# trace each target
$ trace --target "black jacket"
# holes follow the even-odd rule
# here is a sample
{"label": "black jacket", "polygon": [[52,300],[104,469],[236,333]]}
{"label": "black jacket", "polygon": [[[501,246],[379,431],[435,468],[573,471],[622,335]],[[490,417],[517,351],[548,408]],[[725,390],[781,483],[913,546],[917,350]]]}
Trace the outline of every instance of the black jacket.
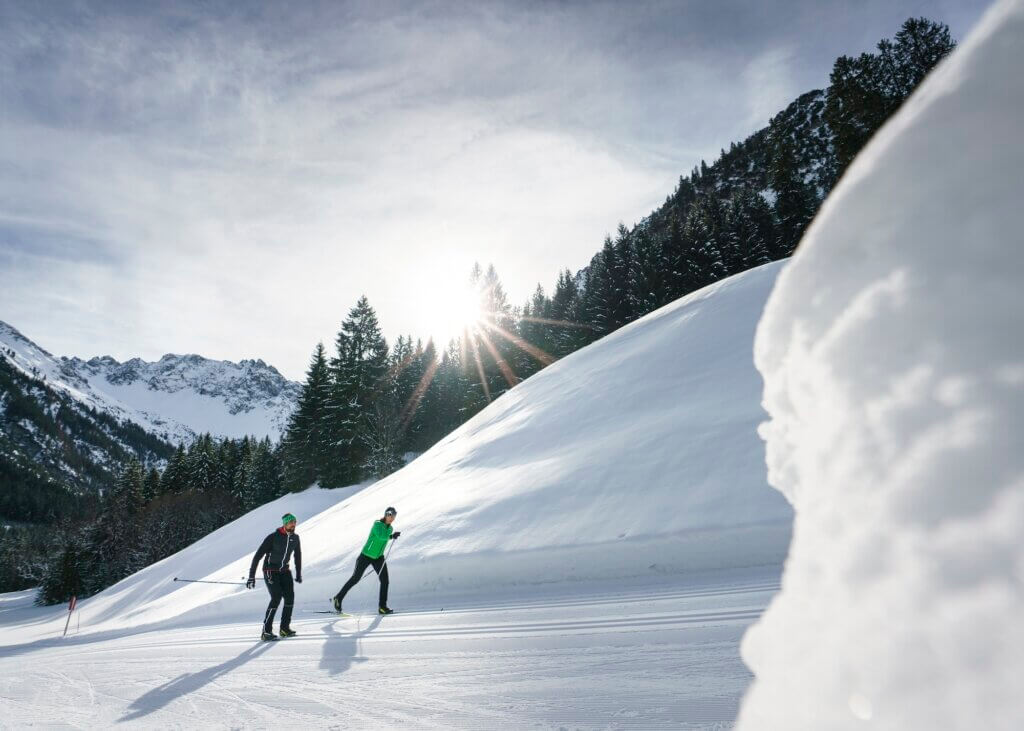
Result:
{"label": "black jacket", "polygon": [[263,541],[253,557],[250,568],[249,577],[254,579],[257,565],[261,557],[266,556],[263,566],[263,571],[290,571],[289,562],[290,558],[294,555],[296,570],[296,577],[301,579],[301,552],[299,535],[278,529],[267,536]]}

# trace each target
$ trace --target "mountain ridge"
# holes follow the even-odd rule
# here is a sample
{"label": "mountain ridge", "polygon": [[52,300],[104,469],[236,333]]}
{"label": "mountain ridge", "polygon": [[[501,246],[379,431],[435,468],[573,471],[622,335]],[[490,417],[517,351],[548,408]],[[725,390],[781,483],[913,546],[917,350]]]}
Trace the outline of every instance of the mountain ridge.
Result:
{"label": "mountain ridge", "polygon": [[182,355],[167,353],[155,362],[135,357],[122,362],[109,355],[95,356],[88,359],[53,355],[8,323],[0,321],[0,346],[3,356],[17,369],[31,378],[37,378],[89,407],[108,413],[120,420],[130,420],[163,440],[174,443],[188,442],[204,432],[219,437],[239,438],[246,435],[279,439],[301,389],[299,384],[288,380],[274,367],[261,359],[244,359],[239,362],[211,359],[192,353]]}

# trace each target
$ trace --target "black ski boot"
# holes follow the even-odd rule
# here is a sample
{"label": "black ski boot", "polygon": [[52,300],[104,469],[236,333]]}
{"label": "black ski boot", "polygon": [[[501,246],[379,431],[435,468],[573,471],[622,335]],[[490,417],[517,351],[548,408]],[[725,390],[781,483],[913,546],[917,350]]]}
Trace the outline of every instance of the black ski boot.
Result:
{"label": "black ski boot", "polygon": [[281,638],[285,638],[292,637],[296,636],[297,633],[293,630],[289,628],[281,628],[279,632]]}
{"label": "black ski boot", "polygon": [[261,641],[276,641],[279,639],[278,636],[271,632],[263,632],[261,635]]}
{"label": "black ski boot", "polygon": [[332,605],[335,612],[342,615],[342,604],[340,598],[336,596],[332,598]]}
{"label": "black ski boot", "polygon": [[378,608],[379,615],[387,615],[395,613],[393,610],[385,606],[382,606]]}

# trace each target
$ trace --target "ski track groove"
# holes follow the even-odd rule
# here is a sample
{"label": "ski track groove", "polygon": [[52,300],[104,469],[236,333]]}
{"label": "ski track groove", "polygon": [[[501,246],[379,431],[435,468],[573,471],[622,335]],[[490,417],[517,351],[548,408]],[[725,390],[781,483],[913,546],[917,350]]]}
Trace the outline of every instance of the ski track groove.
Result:
{"label": "ski track groove", "polygon": [[[488,728],[729,729],[750,676],[737,655],[742,628],[759,618],[778,583],[759,583],[651,593],[603,594],[472,607],[404,611],[382,619],[372,615],[349,617],[298,618],[299,636],[266,645],[247,635],[248,623],[190,626],[103,638],[76,645],[45,645],[5,662],[17,663],[38,653],[46,658],[47,673],[33,669],[9,685],[36,691],[13,702],[0,698],[0,715],[14,713],[28,725],[51,725],[55,720],[81,728],[118,725],[175,728],[219,727],[250,728],[276,725],[283,716],[297,728],[363,728],[382,724],[427,729]],[[294,678],[290,673],[296,663],[320,669]],[[65,699],[46,690],[55,686],[67,691]],[[231,648],[251,646],[235,658]]]}
{"label": "ski track groove", "polygon": [[[513,625],[503,624],[435,627],[431,628],[383,629],[379,627],[368,633],[356,632],[341,635],[336,639],[350,639],[357,636],[361,639],[375,641],[418,638],[442,639],[449,636],[464,638],[479,634],[484,636],[556,633],[562,631],[574,631],[618,629],[623,631],[648,629],[652,630],[667,629],[677,625],[692,625],[742,621],[751,622],[759,618],[764,609],[740,608],[717,612],[689,613],[670,615],[648,615],[635,619],[615,618],[603,620],[582,620],[562,622],[538,622]],[[235,637],[181,641],[169,640],[147,643],[122,644],[124,638],[114,639],[118,650],[133,650],[184,647],[222,646],[260,643],[258,638]],[[74,648],[51,648],[56,655],[82,655],[109,652],[109,648],[84,649]],[[290,644],[331,641],[319,635],[300,635],[277,642]],[[316,624],[317,620],[298,620],[299,627]],[[331,621],[337,623],[347,618],[339,618]]]}
{"label": "ski track groove", "polygon": [[[365,634],[353,633],[340,635],[337,639],[318,635],[300,635],[279,641],[290,645],[348,640],[357,636],[362,640],[375,642],[400,639],[443,639],[449,637],[469,638],[478,635],[486,637],[532,635],[571,631],[575,632],[616,630],[627,631],[662,630],[680,626],[734,622],[752,622],[759,618],[764,609],[740,609],[731,611],[696,614],[658,615],[637,619],[580,620],[573,622],[537,622],[512,625],[505,624],[473,625],[462,627],[417,628],[386,630],[378,628]],[[237,645],[248,645],[261,642],[258,638],[236,637],[204,640],[166,641],[120,645],[118,650],[148,650],[172,647],[197,647]],[[89,650],[69,650],[71,654],[78,655],[109,652],[108,648]],[[345,617],[334,621],[344,621]]]}

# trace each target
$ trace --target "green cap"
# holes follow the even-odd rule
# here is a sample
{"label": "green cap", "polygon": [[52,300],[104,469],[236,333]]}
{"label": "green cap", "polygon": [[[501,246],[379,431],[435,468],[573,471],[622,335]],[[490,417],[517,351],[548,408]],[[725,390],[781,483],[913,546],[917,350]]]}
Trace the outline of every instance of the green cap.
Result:
{"label": "green cap", "polygon": [[293,521],[297,521],[296,517],[292,513],[287,513],[282,516],[282,525],[285,525]]}

